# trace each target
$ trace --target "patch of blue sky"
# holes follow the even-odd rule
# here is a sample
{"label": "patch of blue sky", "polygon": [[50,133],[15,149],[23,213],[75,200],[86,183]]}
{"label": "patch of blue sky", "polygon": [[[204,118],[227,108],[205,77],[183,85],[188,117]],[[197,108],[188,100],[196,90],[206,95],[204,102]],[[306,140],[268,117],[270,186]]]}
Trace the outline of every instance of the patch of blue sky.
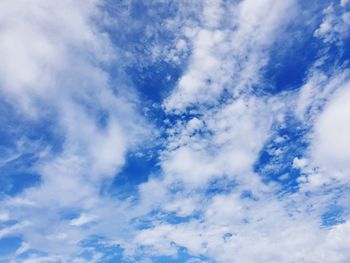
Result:
{"label": "patch of blue sky", "polygon": [[313,64],[318,57],[318,52],[320,44],[318,39],[316,41],[312,35],[304,38],[302,42],[298,41],[291,43],[286,42],[278,43],[272,48],[269,63],[263,70],[264,83],[266,83],[266,87],[262,91],[269,93],[274,94],[288,90],[299,89],[307,76],[308,70]]}
{"label": "patch of blue sky", "polygon": [[[323,228],[330,228],[343,223],[349,218],[350,214],[350,208],[348,205],[349,201],[349,197],[348,193],[350,189],[348,185],[340,184],[336,184],[324,185],[319,191],[315,192],[311,192],[309,191],[305,192],[305,197],[311,200],[319,200],[317,204],[323,207],[319,216],[320,222],[320,226]],[[315,206],[310,204],[307,208],[307,212],[310,213],[314,212]],[[297,208],[293,207],[293,203],[289,203],[288,207],[292,210]]]}
{"label": "patch of blue sky", "polygon": [[[315,36],[315,32],[323,20],[322,10],[331,4],[329,1],[320,1],[318,5],[311,7],[308,5],[303,11],[298,14],[298,19],[293,20],[280,35],[272,46],[269,51],[269,62],[264,68],[262,72],[264,82],[262,92],[274,94],[288,90],[294,90],[300,88],[305,81],[311,69],[314,69],[314,63],[321,58],[322,62],[318,61],[317,67],[327,74],[332,74],[336,69],[348,67],[350,56],[350,52],[348,48],[350,41],[349,37],[333,43],[326,43],[321,39]],[[334,6],[338,8],[338,3],[333,0]],[[342,12],[336,9],[337,16]],[[305,4],[300,3],[301,7]]]}
{"label": "patch of blue sky", "polygon": [[186,249],[182,248],[178,248],[178,252],[176,256],[171,257],[167,256],[157,257],[153,257],[151,258],[151,262],[158,263],[183,263],[187,262],[196,263],[205,262],[209,263],[214,262],[203,256],[193,256],[188,253]]}
{"label": "patch of blue sky", "polygon": [[332,186],[324,187],[322,195],[328,195],[332,197],[330,202],[327,205],[321,217],[322,222],[322,226],[327,227],[331,227],[338,224],[344,223],[350,215],[349,198],[348,192],[350,191],[350,185],[330,185]]}
{"label": "patch of blue sky", "polygon": [[169,212],[161,211],[158,209],[152,211],[146,215],[132,220],[132,224],[139,230],[148,229],[153,227],[161,222],[163,223],[161,224],[168,224],[175,225],[184,224],[190,222],[194,220],[200,220],[201,216],[201,212],[199,211],[194,211],[191,215],[181,216],[180,216],[173,212]]}
{"label": "patch of blue sky", "polygon": [[14,253],[17,249],[21,246],[22,240],[21,238],[17,236],[13,236],[9,235],[0,239],[0,262],[10,262],[2,259],[2,258]]}
{"label": "patch of blue sky", "polygon": [[[187,59],[182,59],[179,64],[168,61],[162,57],[162,59],[157,58],[153,53],[153,49],[158,46],[162,49],[171,45],[177,39],[177,32],[166,29],[165,24],[166,20],[174,16],[178,7],[176,2],[150,2],[137,1],[127,2],[108,1],[103,10],[119,20],[127,19],[126,23],[130,26],[126,28],[114,27],[103,27],[104,31],[107,32],[113,44],[117,49],[119,59],[124,55],[126,50],[133,55],[129,63],[125,68],[127,75],[133,82],[138,92],[143,100],[143,104],[161,103],[164,99],[174,87],[186,64]],[[119,68],[112,68],[109,71],[113,77]],[[122,55],[118,53],[119,48],[123,51]],[[160,110],[158,113],[163,114]],[[154,10],[157,10],[156,15]]]}
{"label": "patch of blue sky", "polygon": [[152,218],[154,215],[159,214],[159,213],[158,209],[157,211],[152,211],[147,215],[141,217],[135,218],[134,217],[131,221],[131,224],[135,226],[136,228],[140,230],[145,229],[151,228],[157,221]]}
{"label": "patch of blue sky", "polygon": [[329,45],[326,45],[324,48],[325,58],[325,62],[319,67],[322,69],[329,74],[335,73],[333,72],[340,69],[345,69],[349,67],[350,59],[350,51],[348,47],[349,47],[350,43],[350,36],[338,43],[334,43]]}
{"label": "patch of blue sky", "polygon": [[79,217],[80,213],[79,209],[73,208],[61,208],[59,212],[58,213],[58,217],[62,220],[71,220]]}
{"label": "patch of blue sky", "polygon": [[202,215],[200,211],[196,211],[196,209],[191,215],[187,216],[180,216],[175,214],[177,213],[169,213],[165,214],[164,218],[164,222],[166,222],[172,225],[188,223],[194,220],[200,220],[201,216]]}
{"label": "patch of blue sky", "polygon": [[22,118],[18,112],[4,101],[0,102],[0,122],[7,125],[0,126],[0,196],[5,195],[16,195],[28,187],[36,185],[40,183],[40,177],[36,172],[34,168],[39,159],[40,152],[48,148],[53,153],[60,152],[62,148],[63,139],[54,128],[54,118],[38,121]]}
{"label": "patch of blue sky", "polygon": [[258,201],[258,196],[257,198],[251,190],[243,190],[240,196],[241,199],[246,199],[254,201]]}
{"label": "patch of blue sky", "polygon": [[[20,168],[16,165],[6,165],[5,167],[1,167],[0,170],[1,175],[0,178],[0,199],[5,198],[9,196],[14,196],[22,192],[26,188],[35,186],[40,184],[41,180],[39,175],[36,173],[28,171],[26,168]],[[21,163],[22,159],[19,159],[17,163],[22,167],[23,163]]]}
{"label": "patch of blue sky", "polygon": [[116,18],[115,23],[117,24],[123,22],[129,26],[127,27],[109,26],[102,28],[108,34],[115,47],[120,48],[125,52],[126,50],[137,56],[133,56],[137,63],[136,65],[144,66],[151,62],[150,57],[152,54],[152,48],[157,44],[168,45],[175,37],[175,32],[167,30],[164,25],[165,19],[172,17],[176,14],[177,7],[177,3],[168,1],[164,2],[154,2],[150,1],[146,2],[142,1],[107,1],[102,10],[111,16],[110,17]]}
{"label": "patch of blue sky", "polygon": [[308,145],[308,141],[306,137],[309,128],[303,126],[303,124],[291,115],[287,116],[287,117],[284,125],[277,124],[274,128],[275,132],[265,145],[259,155],[259,157],[254,166],[254,171],[262,176],[263,180],[267,183],[271,181],[280,183],[282,187],[282,191],[289,191],[293,192],[299,189],[297,179],[300,174],[300,170],[293,168],[293,162],[294,158],[300,158],[304,153]]}
{"label": "patch of blue sky", "polygon": [[159,61],[161,62],[156,62],[150,65],[140,66],[134,65],[127,69],[127,71],[132,79],[140,95],[146,102],[155,103],[161,103],[169,94],[172,91],[183,71],[180,67],[172,63],[164,61]]}
{"label": "patch of blue sky", "polygon": [[40,184],[41,180],[39,175],[35,173],[24,172],[12,166],[9,170],[4,169],[0,169],[0,173],[3,175],[0,178],[0,199],[4,198],[8,196],[14,196],[22,192],[25,188],[36,186]]}
{"label": "patch of blue sky", "polygon": [[301,18],[296,19],[289,23],[285,30],[272,46],[269,51],[269,61],[262,71],[262,75],[266,86],[262,91],[272,94],[274,94],[288,90],[299,89],[304,82],[310,68],[320,56],[320,51],[323,47],[323,42],[314,36],[314,32],[317,28],[322,18],[322,14],[313,18],[313,20],[309,20],[306,27],[304,21],[310,19],[309,14],[301,14]]}
{"label": "patch of blue sky", "polygon": [[[5,101],[6,100],[0,98],[0,121],[2,124],[0,127],[0,147],[8,147],[13,149],[17,143],[24,139],[31,141],[35,143],[45,143],[50,144],[51,150],[55,151],[59,151],[61,148],[63,140],[59,135],[55,129],[56,121],[55,116],[51,114],[48,114],[47,118],[38,121],[34,119],[23,118],[20,112],[10,104]],[[0,151],[0,157],[7,151]]]}
{"label": "patch of blue sky", "polygon": [[157,127],[163,137],[165,136],[164,132],[166,128],[185,116],[181,116],[165,113],[162,104],[163,100],[168,96],[175,86],[182,72],[181,68],[171,63],[164,61],[160,62],[156,62],[153,64],[142,66],[131,65],[127,70],[133,84],[136,88],[137,93],[141,99],[140,106],[141,110],[146,118]]}
{"label": "patch of blue sky", "polygon": [[330,227],[345,222],[345,220],[343,216],[343,211],[345,210],[341,207],[336,205],[330,205],[332,206],[328,207],[327,211],[322,214],[322,225],[326,227]]}
{"label": "patch of blue sky", "polygon": [[157,165],[158,159],[157,151],[154,149],[143,149],[141,155],[134,152],[127,155],[127,159],[125,164],[112,180],[105,181],[104,185],[101,189],[101,195],[107,194],[108,195],[117,196],[118,198],[123,199],[130,197],[136,197],[137,195],[138,185],[148,180],[149,176],[159,174],[160,167]]}
{"label": "patch of blue sky", "polygon": [[227,194],[234,190],[237,185],[237,182],[225,176],[221,177],[215,178],[209,181],[207,186],[205,190],[205,196],[209,197],[220,194]]}
{"label": "patch of blue sky", "polygon": [[15,220],[5,220],[1,222],[0,223],[0,229],[2,229],[13,226],[14,225],[19,222]]}
{"label": "patch of blue sky", "polygon": [[176,255],[168,256],[150,256],[146,254],[141,254],[134,258],[131,262],[142,262],[163,263],[187,263],[185,262],[197,263],[204,262],[208,263],[212,263],[215,262],[211,260],[207,257],[200,255],[196,256],[189,254],[187,250],[184,248],[177,246],[174,242],[172,247],[176,248],[177,252]]}

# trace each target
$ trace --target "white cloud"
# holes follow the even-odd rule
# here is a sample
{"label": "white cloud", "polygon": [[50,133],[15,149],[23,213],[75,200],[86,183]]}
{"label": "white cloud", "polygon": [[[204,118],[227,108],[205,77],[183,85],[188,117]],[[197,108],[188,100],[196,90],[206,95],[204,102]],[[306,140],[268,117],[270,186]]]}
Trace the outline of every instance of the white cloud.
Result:
{"label": "white cloud", "polygon": [[293,160],[293,168],[299,169],[303,169],[307,164],[308,160],[306,159],[295,157]]}
{"label": "white cloud", "polygon": [[346,69],[341,69],[337,70],[330,75],[324,72],[317,68],[317,64],[322,61],[322,57],[312,66],[310,72],[306,81],[302,86],[299,91],[297,95],[296,106],[294,110],[296,115],[300,120],[304,122],[313,124],[317,115],[318,115],[325,104],[336,90],[343,86],[347,80],[349,76],[349,71]]}
{"label": "white cloud", "polygon": [[0,221],[6,221],[10,218],[9,217],[8,213],[0,213]]}
{"label": "white cloud", "polygon": [[[332,227],[322,227],[322,215],[335,198],[335,194],[315,188],[305,194],[303,187],[294,193],[277,194],[280,188],[276,183],[264,184],[261,178],[252,171],[261,149],[274,132],[271,124],[285,125],[284,113],[293,110],[308,129],[316,122],[312,146],[318,148],[311,153],[326,154],[330,164],[338,162],[350,155],[346,152],[335,151],[332,160],[332,151],[326,151],[327,147],[319,151],[323,144],[315,140],[319,133],[325,136],[333,130],[319,128],[328,111],[333,116],[334,126],[346,133],[346,116],[340,112],[346,112],[345,103],[347,96],[339,95],[342,99],[330,104],[339,106],[338,111],[328,110],[333,106],[327,106],[320,116],[320,110],[345,82],[348,75],[347,71],[335,71],[332,77],[318,70],[318,60],[310,70],[309,77],[299,92],[289,92],[273,98],[257,98],[248,92],[252,84],[259,79],[259,71],[267,60],[264,52],[275,39],[274,33],[283,25],[281,13],[290,11],[293,16],[294,1],[276,5],[269,1],[243,1],[231,7],[234,29],[226,29],[224,23],[214,14],[221,12],[220,3],[212,13],[206,13],[204,5],[201,24],[187,25],[185,31],[193,46],[188,68],[180,79],[176,88],[165,102],[165,109],[180,115],[189,106],[198,106],[197,117],[187,121],[180,121],[168,130],[168,144],[162,155],[161,164],[164,174],[160,180],[146,191],[148,183],[142,184],[143,196],[157,189],[162,189],[162,202],[157,202],[157,207],[166,212],[175,212],[178,217],[192,216],[195,211],[199,219],[189,217],[188,222],[173,224],[157,220],[148,228],[139,231],[134,241],[144,254],[159,255],[175,255],[177,247],[185,247],[191,256],[206,256],[216,262],[324,262],[345,262],[348,253],[345,247],[338,249],[331,243],[338,239],[338,229],[347,229],[347,222]],[[310,174],[314,169],[315,155],[294,158],[292,165],[303,173],[299,179],[313,180]],[[221,188],[223,193],[208,194],[205,190],[211,180],[225,176],[237,184],[231,189]],[[234,99],[215,105],[224,88],[240,91],[247,87],[244,94],[232,92]],[[231,54],[235,54],[243,64],[241,69],[237,69]],[[292,175],[285,173],[279,178],[288,181]],[[280,136],[274,142],[283,143],[286,139]],[[332,131],[333,138],[338,146],[340,142]],[[320,159],[319,166],[323,167],[328,163]],[[205,107],[209,101],[212,107]],[[241,74],[235,78],[236,71]],[[247,55],[247,61],[241,59]],[[326,146],[328,140],[322,140]],[[273,154],[282,154],[276,150]]]}
{"label": "white cloud", "polygon": [[[8,26],[0,28],[0,54],[4,61],[0,67],[0,90],[7,100],[16,105],[24,118],[40,121],[55,116],[57,133],[64,139],[62,151],[56,152],[45,149],[34,168],[41,177],[40,185],[27,189],[15,197],[2,200],[1,221],[15,220],[17,224],[0,230],[0,236],[19,235],[24,240],[15,257],[28,252],[30,256],[22,262],[103,262],[103,254],[80,245],[92,236],[100,236],[107,239],[98,244],[110,247],[119,246],[124,249],[124,257],[133,260],[135,255],[143,255],[145,263],[152,256],[176,256],[180,247],[185,248],[191,256],[204,256],[217,262],[318,262],[345,263],[350,256],[348,251],[349,221],[330,227],[321,227],[322,215],[334,199],[335,193],[326,193],[320,188],[302,188],[294,193],[279,193],[280,187],[277,183],[266,183],[254,170],[254,166],[264,145],[275,133],[273,124],[284,126],[286,112],[296,105],[295,112],[301,121],[314,125],[311,145],[308,155],[294,158],[292,165],[303,173],[299,180],[301,186],[309,185],[318,186],[336,179],[342,183],[348,183],[350,147],[349,137],[350,109],[347,105],[350,98],[350,86],[344,83],[348,75],[347,71],[337,72],[331,77],[313,68],[300,92],[292,92],[276,96],[258,97],[252,93],[252,86],[260,81],[260,70],[268,63],[269,48],[283,28],[294,15],[297,8],[297,1],[246,0],[233,3],[225,1],[206,1],[202,4],[179,1],[179,11],[162,25],[168,30],[176,30],[173,46],[150,46],[152,59],[161,57],[178,65],[189,54],[188,66],[172,93],[163,103],[166,112],[179,113],[177,122],[166,130],[166,139],[160,154],[159,165],[161,171],[139,186],[137,194],[124,201],[99,193],[105,180],[114,177],[125,163],[125,155],[147,135],[147,123],[136,111],[133,105],[139,100],[127,86],[125,79],[117,76],[120,87],[110,86],[110,75],[99,66],[113,63],[124,66],[124,57],[95,23],[106,19],[100,9],[101,1],[75,1],[66,0],[58,2],[27,1],[25,7],[21,2],[3,1],[0,5],[0,21]],[[333,18],[327,15],[315,35],[328,40]],[[187,119],[182,114],[188,106],[198,106],[198,110],[188,113],[197,116]],[[217,101],[225,89],[229,91],[231,97],[223,102]],[[103,124],[98,123],[101,110],[109,117]],[[272,155],[282,155],[283,148],[271,149]],[[80,257],[85,251],[94,255],[88,260]],[[286,138],[277,135],[274,143],[284,143]],[[286,172],[279,178],[288,181],[292,176]],[[344,197],[338,202],[344,206],[348,204],[349,198]],[[152,36],[155,29],[147,27],[146,35]],[[29,252],[33,249],[48,254],[44,256]],[[167,216],[180,221],[172,224]],[[345,24],[347,17],[346,13],[341,19]],[[15,152],[8,160],[19,155]],[[343,32],[339,25],[336,30]]]}
{"label": "white cloud", "polygon": [[12,234],[16,234],[19,230],[21,230],[26,226],[30,225],[30,223],[26,221],[23,221],[25,222],[15,224],[8,227],[2,228],[0,231],[0,239],[2,239],[2,238]]}
{"label": "white cloud", "polygon": [[[65,1],[58,3],[48,3],[44,1],[28,1],[24,3],[17,1],[1,1],[1,20],[6,26],[0,29],[2,65],[0,71],[1,88],[10,99],[15,101],[27,114],[36,115],[38,110],[35,105],[41,98],[46,99],[50,98],[54,102],[60,102],[57,98],[57,94],[62,98],[66,92],[74,88],[74,82],[69,85],[63,85],[62,79],[58,79],[63,73],[66,77],[90,66],[87,65],[79,69],[70,64],[74,61],[76,66],[81,65],[82,61],[87,54],[75,52],[84,46],[84,50],[101,58],[108,50],[111,55],[109,44],[105,42],[106,38],[103,34],[95,34],[90,20],[96,9],[97,1]],[[92,77],[99,72],[90,71]]]}
{"label": "white cloud", "polygon": [[[251,97],[238,99],[221,107],[217,107],[210,111],[203,112],[203,115],[174,127],[169,132],[168,147],[162,154],[162,160],[161,165],[164,172],[164,181],[169,184],[179,181],[183,183],[186,188],[190,189],[198,187],[204,187],[211,180],[217,178],[227,177],[231,180],[235,180],[260,187],[259,179],[252,173],[253,165],[256,160],[261,149],[269,135],[269,130],[277,115],[275,113],[281,111],[281,105],[274,100],[266,101],[253,96]],[[200,133],[195,132],[194,126],[199,128]]]}
{"label": "white cloud", "polygon": [[[215,103],[225,88],[234,96],[250,89],[251,85],[259,80],[259,71],[267,62],[266,52],[274,40],[278,31],[293,15],[295,7],[293,1],[274,2],[266,0],[257,2],[247,0],[237,4],[227,5],[224,10],[220,1],[209,1],[204,3],[202,16],[204,25],[190,24],[184,27],[184,33],[192,44],[192,52],[187,70],[180,79],[176,88],[165,102],[166,110],[184,111],[186,107],[195,105],[199,103]],[[220,23],[219,15],[223,12],[226,22]]]}
{"label": "white cloud", "polygon": [[[307,212],[307,205],[303,205],[304,199],[296,199],[298,210],[293,212],[286,210],[287,200],[277,200],[269,195],[259,193],[258,200],[241,199],[238,194],[220,195],[216,196],[209,205],[205,208],[206,214],[201,220],[191,220],[190,222],[173,225],[167,224],[161,224],[149,229],[141,230],[136,239],[136,242],[149,248],[151,253],[157,255],[163,254],[173,255],[176,249],[175,245],[181,247],[185,247],[192,256],[204,255],[218,262],[258,262],[262,260],[270,262],[323,262],[326,258],[328,262],[346,262],[348,255],[347,249],[348,243],[346,236],[348,223],[341,224],[329,230],[320,228],[315,216]],[[312,200],[318,202],[320,200]]]}
{"label": "white cloud", "polygon": [[319,115],[316,121],[314,131],[311,148],[311,159],[314,165],[320,169],[319,173],[316,175],[312,175],[311,178],[316,176],[321,180],[328,183],[333,178],[345,182],[349,182],[350,144],[349,136],[350,128],[349,124],[350,108],[348,102],[350,98],[350,84],[347,82],[338,88],[337,92],[331,97],[323,112]]}
{"label": "white cloud", "polygon": [[[2,231],[2,235],[12,234],[20,235],[30,249],[58,256],[54,261],[69,261],[83,251],[80,242],[92,235],[99,233],[105,236],[120,236],[116,233],[123,227],[115,227],[114,212],[121,214],[120,209],[125,209],[125,204],[114,207],[119,203],[101,197],[99,191],[104,180],[116,175],[124,163],[126,152],[136,147],[147,135],[146,127],[150,128],[142,117],[136,111],[134,104],[138,99],[126,80],[117,74],[113,77],[120,86],[116,87],[110,85],[110,74],[103,69],[111,63],[120,66],[122,62],[116,47],[112,47],[108,36],[100,29],[104,14],[100,6],[102,1],[74,1],[67,0],[58,2],[36,1],[1,1],[0,6],[0,22],[4,25],[0,29],[0,55],[2,59],[0,67],[0,91],[5,99],[13,105],[23,118],[37,123],[44,122],[48,119],[54,121],[55,134],[63,139],[62,149],[58,152],[47,150],[45,155],[38,154],[38,160],[32,170],[41,176],[40,185],[26,189],[16,197],[3,199],[1,203],[8,213],[8,219],[20,222],[13,227]],[[65,211],[78,211],[82,216],[72,220],[65,219],[61,214]],[[90,226],[89,222],[101,217],[98,224],[93,229],[83,230],[76,226]],[[102,111],[107,117],[103,125],[98,122]],[[49,258],[34,258],[35,262],[50,262]],[[111,208],[111,214],[106,213]]]}
{"label": "white cloud", "polygon": [[348,1],[340,1],[339,7],[332,4],[323,10],[324,17],[322,22],[318,29],[314,32],[314,36],[322,39],[326,43],[330,43],[342,41],[348,37],[350,32],[350,12],[348,12],[346,6]]}
{"label": "white cloud", "polygon": [[87,215],[83,213],[84,214],[82,214],[77,218],[75,218],[70,221],[70,225],[75,226],[81,226],[94,221],[97,219],[95,216],[91,215]]}

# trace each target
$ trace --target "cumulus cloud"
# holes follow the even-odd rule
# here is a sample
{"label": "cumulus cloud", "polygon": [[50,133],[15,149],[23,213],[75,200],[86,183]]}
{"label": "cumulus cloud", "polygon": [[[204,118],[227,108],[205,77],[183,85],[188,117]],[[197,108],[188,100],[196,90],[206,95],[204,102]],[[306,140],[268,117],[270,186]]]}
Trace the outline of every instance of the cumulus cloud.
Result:
{"label": "cumulus cloud", "polygon": [[311,151],[311,158],[315,166],[319,167],[320,171],[316,174],[311,176],[310,180],[314,183],[319,185],[328,182],[333,178],[341,181],[348,182],[349,178],[349,145],[349,120],[347,119],[349,115],[349,108],[348,104],[350,87],[348,82],[345,82],[330,99],[323,112],[318,117],[316,121],[312,142]]}

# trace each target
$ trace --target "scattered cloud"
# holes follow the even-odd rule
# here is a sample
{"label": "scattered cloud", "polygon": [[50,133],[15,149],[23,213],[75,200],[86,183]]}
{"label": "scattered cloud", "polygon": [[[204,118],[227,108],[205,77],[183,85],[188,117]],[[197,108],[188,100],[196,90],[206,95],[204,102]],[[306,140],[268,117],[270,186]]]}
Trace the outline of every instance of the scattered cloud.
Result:
{"label": "scattered cloud", "polygon": [[[0,183],[0,209],[0,262],[165,262],[169,259],[181,262],[318,262],[345,263],[349,257],[350,211],[349,203],[350,93],[347,44],[349,40],[349,22],[348,1],[333,1],[310,7],[297,1],[181,1],[126,1],[119,3],[98,0],[49,2],[43,1],[5,1],[0,2],[0,89],[2,106],[0,108]],[[278,85],[274,78],[284,70],[289,74],[292,85]],[[305,68],[299,85],[293,79],[300,68]],[[304,65],[295,65],[289,61],[298,56]],[[309,50],[317,50],[313,58],[304,54]],[[306,23],[296,22],[301,15]],[[119,189],[128,189],[120,196]]]}

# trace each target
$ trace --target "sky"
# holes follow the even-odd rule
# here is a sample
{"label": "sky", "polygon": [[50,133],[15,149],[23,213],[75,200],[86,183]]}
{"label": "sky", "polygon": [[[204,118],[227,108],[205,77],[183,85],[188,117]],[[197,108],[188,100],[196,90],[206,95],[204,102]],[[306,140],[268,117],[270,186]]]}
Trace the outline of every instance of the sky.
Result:
{"label": "sky", "polygon": [[205,263],[348,263],[350,257],[350,0],[323,0],[313,1],[291,0],[63,0],[57,1],[35,0],[1,0],[0,8],[0,263],[83,263],[114,262],[169,263],[174,262]]}

